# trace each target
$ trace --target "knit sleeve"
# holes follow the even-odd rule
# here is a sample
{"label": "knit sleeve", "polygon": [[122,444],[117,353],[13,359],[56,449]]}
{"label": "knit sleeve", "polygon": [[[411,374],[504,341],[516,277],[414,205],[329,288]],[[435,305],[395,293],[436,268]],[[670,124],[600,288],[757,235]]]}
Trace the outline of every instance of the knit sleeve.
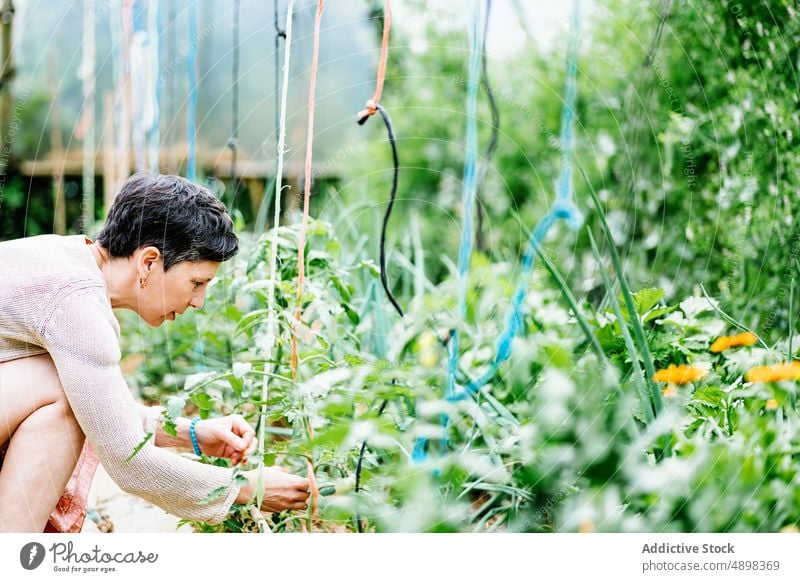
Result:
{"label": "knit sleeve", "polygon": [[[218,523],[225,517],[239,492],[231,469],[198,463],[156,446],[152,437],[131,459],[127,460],[144,438],[143,422],[149,417],[135,401],[126,384],[119,366],[120,352],[113,315],[102,288],[81,289],[62,296],[41,328],[42,341],[54,362],[65,393],[78,422],[101,462],[111,477],[124,491],[142,498],[181,518]],[[216,490],[224,490],[211,501],[205,501]]]}
{"label": "knit sleeve", "polygon": [[161,406],[146,406],[137,402],[137,409],[142,423],[143,429],[145,433],[155,433],[157,426],[157,424],[165,408]]}

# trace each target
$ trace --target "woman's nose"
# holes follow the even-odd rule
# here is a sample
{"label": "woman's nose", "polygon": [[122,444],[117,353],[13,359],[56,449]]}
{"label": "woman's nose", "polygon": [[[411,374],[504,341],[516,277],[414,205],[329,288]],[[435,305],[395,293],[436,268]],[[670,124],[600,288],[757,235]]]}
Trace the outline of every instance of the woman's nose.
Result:
{"label": "woman's nose", "polygon": [[196,309],[200,309],[202,306],[204,302],[204,293],[193,297],[192,298],[189,304]]}

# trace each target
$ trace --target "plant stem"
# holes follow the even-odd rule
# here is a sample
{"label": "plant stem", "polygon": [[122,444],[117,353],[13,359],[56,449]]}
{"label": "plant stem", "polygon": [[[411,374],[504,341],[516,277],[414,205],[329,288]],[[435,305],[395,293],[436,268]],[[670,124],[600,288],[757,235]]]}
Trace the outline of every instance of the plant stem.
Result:
{"label": "plant stem", "polygon": [[[613,238],[600,202],[594,189],[590,186],[589,191],[601,221],[606,240],[608,244],[613,266],[617,276],[630,318],[632,327],[638,344],[646,373],[646,381],[649,386],[652,400],[656,415],[662,410],[663,404],[660,392],[652,379],[655,374],[655,370],[652,358],[642,324],[634,303]],[[588,179],[582,166],[579,166],[588,185]]]}
{"label": "plant stem", "polygon": [[557,282],[567,303],[574,313],[579,324],[584,334],[597,355],[600,362],[604,365],[608,363],[604,352],[597,339],[591,330],[588,323],[580,311],[575,298],[566,282],[549,259],[539,247],[535,247],[541,258],[543,263],[551,275]]}
{"label": "plant stem", "polygon": [[751,333],[756,337],[758,342],[766,349],[771,351],[771,349],[759,335],[755,331],[736,320],[723,311],[722,309],[718,307],[708,294],[703,284],[700,284],[700,288],[704,296],[715,311],[721,316],[730,324],[741,330]]}
{"label": "plant stem", "polygon": [[604,284],[609,292],[609,299],[620,326],[620,329],[630,356],[634,372],[633,374],[637,384],[644,414],[648,423],[652,422],[655,416],[655,411],[653,404],[648,396],[648,392],[642,370],[639,361],[639,356],[636,350],[625,320],[622,314],[620,306],[607,275],[606,275],[598,249],[591,231],[587,229],[591,248],[599,269]]}
{"label": "plant stem", "polygon": [[794,359],[793,348],[792,344],[793,340],[793,299],[795,278],[793,273],[790,281],[789,304],[789,330],[788,345],[789,359],[792,360]]}

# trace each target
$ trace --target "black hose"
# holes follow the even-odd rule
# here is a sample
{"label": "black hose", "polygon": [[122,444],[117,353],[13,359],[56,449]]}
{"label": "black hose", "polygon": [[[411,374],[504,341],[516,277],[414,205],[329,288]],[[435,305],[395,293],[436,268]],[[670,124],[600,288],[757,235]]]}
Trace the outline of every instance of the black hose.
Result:
{"label": "black hose", "polygon": [[392,151],[394,168],[392,186],[388,205],[383,220],[380,242],[380,273],[382,285],[390,301],[399,315],[403,317],[404,313],[389,287],[386,263],[386,236],[388,225],[395,202],[398,187],[399,169],[399,161],[395,136],[391,119],[386,109],[378,103],[377,108],[385,124]]}
{"label": "black hose", "polygon": [[[360,450],[355,473],[355,492],[359,494],[363,459],[364,457],[367,445],[367,438],[362,443]],[[358,532],[363,534],[363,527],[360,514],[356,510],[356,519]],[[380,417],[388,404],[388,400],[383,400],[379,408],[377,416]]]}

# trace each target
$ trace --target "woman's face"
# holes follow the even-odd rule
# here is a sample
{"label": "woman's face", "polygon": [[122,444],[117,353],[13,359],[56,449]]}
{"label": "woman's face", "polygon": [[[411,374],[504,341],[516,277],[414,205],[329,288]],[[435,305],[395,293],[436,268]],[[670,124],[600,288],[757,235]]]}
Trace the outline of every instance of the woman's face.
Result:
{"label": "woman's face", "polygon": [[163,267],[163,260],[159,258],[149,262],[146,268],[147,286],[138,289],[139,297],[139,314],[146,323],[153,327],[160,326],[165,320],[173,320],[191,306],[198,310],[202,306],[209,283],[215,276],[220,263],[209,261],[185,261],[175,264],[165,273]]}

